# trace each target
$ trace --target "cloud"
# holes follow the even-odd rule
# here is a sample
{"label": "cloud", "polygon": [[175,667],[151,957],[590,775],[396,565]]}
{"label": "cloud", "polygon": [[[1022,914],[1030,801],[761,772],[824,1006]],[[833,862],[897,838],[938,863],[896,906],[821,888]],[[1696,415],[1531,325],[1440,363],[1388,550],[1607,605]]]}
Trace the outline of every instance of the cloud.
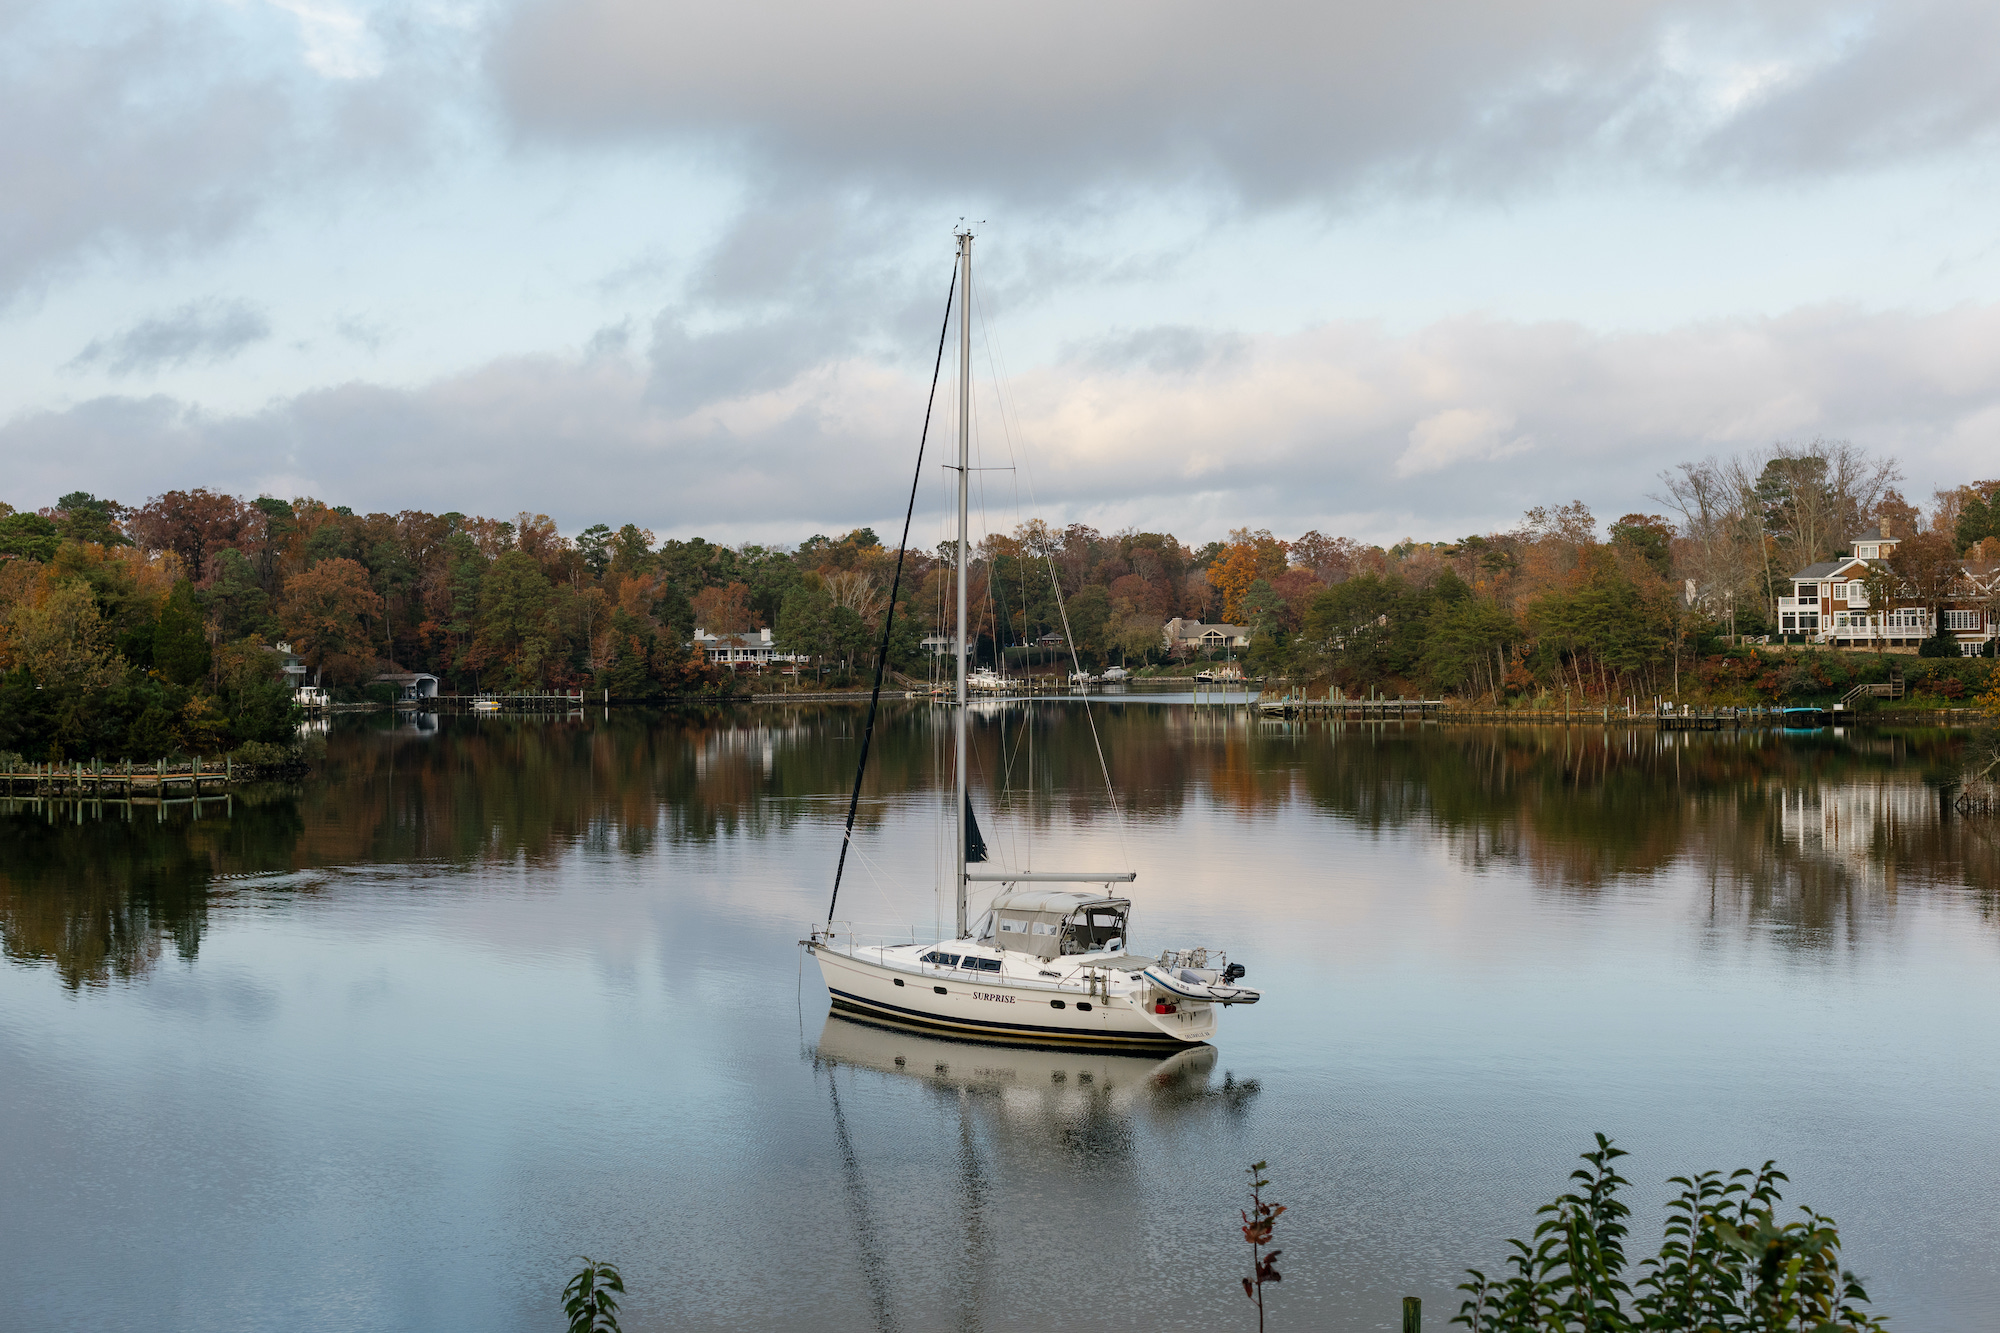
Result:
{"label": "cloud", "polygon": [[1456,464],[1502,458],[1523,452],[1532,446],[1527,437],[1507,437],[1514,420],[1510,412],[1493,409],[1456,407],[1441,411],[1417,421],[1408,434],[1409,445],[1395,462],[1394,473],[1398,478],[1437,472]]}
{"label": "cloud", "polygon": [[316,72],[328,78],[351,79],[371,77],[380,73],[385,59],[378,38],[370,28],[365,15],[343,5],[309,0],[266,0],[271,5],[294,16],[299,22],[306,63]]}
{"label": "cloud", "polygon": [[93,339],[70,363],[73,367],[100,367],[115,377],[198,363],[214,364],[229,359],[247,347],[271,336],[270,322],[262,311],[242,301],[210,300],[190,303],[168,314],[147,319],[108,338]]}
{"label": "cloud", "polygon": [[[1058,360],[1018,375],[1009,405],[1020,448],[1013,456],[984,407],[979,445],[986,463],[1016,462],[1049,517],[1213,537],[1244,524],[1293,533],[1312,527],[1373,540],[1453,537],[1510,523],[1528,506],[1580,498],[1602,515],[1634,510],[1671,464],[1790,437],[1839,436],[1903,459],[1913,493],[1989,472],[2000,405],[2000,305],[1889,316],[1837,305],[1649,333],[1603,334],[1572,323],[1449,320],[1404,336],[1358,321],[1243,339],[1231,357],[1198,366]],[[299,488],[356,508],[551,512],[571,533],[598,520],[730,540],[784,541],[892,518],[908,476],[929,368],[856,356],[797,362],[787,376],[752,374],[718,356],[712,374],[663,389],[652,363],[604,347],[589,356],[512,358],[408,390],[356,383],[300,395],[247,415],[210,414],[163,396],[111,398],[20,416],[0,427],[0,451],[16,461],[9,501],[24,508],[77,488],[133,501],[169,487]],[[989,490],[986,521],[1001,528],[1019,519],[1005,490]],[[920,540],[942,520],[942,498],[926,486]]]}
{"label": "cloud", "polygon": [[1692,179],[1850,170],[1992,140],[2000,115],[2000,10],[1970,0],[1809,2],[1805,0],[1555,0],[1537,5],[1448,0],[1420,5],[1337,5],[1291,0],[1220,6],[1208,0],[1025,0],[1004,10],[875,0],[837,6],[793,0],[746,5],[707,0],[527,0],[495,28],[487,63],[512,122],[532,137],[699,140],[796,187],[813,180],[935,196],[1045,202],[1197,186],[1258,206],[1402,190],[1506,194],[1536,188],[1572,169],[1663,172]]}
{"label": "cloud", "polygon": [[[235,234],[270,201],[388,163],[409,165],[422,151],[460,82],[453,55],[412,18],[398,25],[395,47],[383,46],[351,11],[337,4],[290,0],[271,6],[59,3],[52,0],[0,2],[0,231],[0,309],[91,255],[132,251],[149,258],[200,252]],[[266,24],[298,29],[300,40],[276,41]],[[461,23],[451,28],[460,56],[473,36]]]}
{"label": "cloud", "polygon": [[1143,369],[1159,374],[1189,374],[1233,361],[1242,355],[1247,343],[1240,335],[1180,325],[1117,332],[1095,341],[1065,349],[1065,357],[1073,358],[1089,369],[1103,371]]}

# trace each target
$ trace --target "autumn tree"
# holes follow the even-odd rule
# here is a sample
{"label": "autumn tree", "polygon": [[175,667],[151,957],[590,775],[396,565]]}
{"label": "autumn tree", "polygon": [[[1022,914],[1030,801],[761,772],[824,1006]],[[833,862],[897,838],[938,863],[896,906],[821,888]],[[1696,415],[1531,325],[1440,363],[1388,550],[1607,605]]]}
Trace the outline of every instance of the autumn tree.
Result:
{"label": "autumn tree", "polygon": [[382,598],[371,587],[366,569],[351,559],[337,558],[320,562],[290,579],[281,618],[286,631],[307,666],[333,683],[354,684],[372,671],[376,656],[370,622],[383,614]]}
{"label": "autumn tree", "polygon": [[1283,574],[1287,565],[1286,544],[1274,538],[1268,530],[1237,530],[1231,534],[1232,540],[1220,558],[1208,571],[1209,582],[1219,591],[1222,601],[1221,614],[1226,623],[1238,623],[1243,615],[1243,598],[1258,579],[1271,580]]}
{"label": "autumn tree", "polygon": [[154,498],[133,514],[127,527],[149,549],[172,551],[180,557],[189,578],[198,584],[206,577],[208,562],[214,551],[238,541],[244,527],[246,507],[235,497],[201,488],[185,491],[170,491]]}
{"label": "autumn tree", "polygon": [[742,582],[733,582],[724,587],[704,588],[691,599],[692,612],[697,625],[714,634],[740,634],[759,627],[759,619],[751,608],[749,587]]}
{"label": "autumn tree", "polygon": [[1352,573],[1361,550],[1358,544],[1348,538],[1328,537],[1315,530],[1310,530],[1290,544],[1288,556],[1297,566],[1309,570],[1324,584],[1338,583]]}
{"label": "autumn tree", "polygon": [[[1939,614],[1943,602],[1950,599],[1963,574],[1963,567],[1952,540],[1943,534],[1928,532],[1907,537],[1896,545],[1889,556],[1889,564],[1897,582],[1900,595],[1919,604],[1939,623],[1935,638],[1943,640],[1942,618]],[[1955,641],[1950,650],[1954,656],[1957,651]]]}
{"label": "autumn tree", "polygon": [[56,744],[66,748],[82,740],[89,732],[97,696],[122,679],[126,669],[88,584],[74,578],[58,583],[16,617],[12,637],[12,657],[43,697],[36,702],[49,719]]}

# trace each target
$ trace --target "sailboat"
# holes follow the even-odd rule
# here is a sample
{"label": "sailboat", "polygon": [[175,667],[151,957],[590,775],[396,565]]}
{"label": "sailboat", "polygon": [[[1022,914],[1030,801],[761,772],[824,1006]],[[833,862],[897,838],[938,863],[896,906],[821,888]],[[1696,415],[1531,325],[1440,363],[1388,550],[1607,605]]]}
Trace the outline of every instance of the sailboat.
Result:
{"label": "sailboat", "polygon": [[[803,945],[818,963],[834,1009],[861,1018],[985,1041],[1121,1049],[1174,1048],[1209,1042],[1222,1007],[1257,1003],[1260,993],[1239,984],[1247,969],[1221,952],[1196,947],[1141,955],[1130,946],[1132,900],[1114,887],[1135,881],[1135,871],[1025,871],[988,863],[968,792],[968,680],[965,645],[968,610],[972,234],[958,233],[956,288],[959,343],[954,660],[955,934],[936,942],[868,943],[833,920],[818,924]],[[995,885],[993,899],[975,919],[968,910],[973,885]]]}

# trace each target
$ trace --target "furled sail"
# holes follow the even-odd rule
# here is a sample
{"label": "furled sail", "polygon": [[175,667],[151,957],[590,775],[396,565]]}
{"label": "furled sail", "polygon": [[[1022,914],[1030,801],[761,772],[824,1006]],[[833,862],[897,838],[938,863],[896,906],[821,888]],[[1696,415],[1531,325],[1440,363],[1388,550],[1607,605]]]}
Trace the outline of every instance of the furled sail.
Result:
{"label": "furled sail", "polygon": [[976,820],[969,794],[965,797],[966,831],[966,854],[965,858],[968,863],[984,862],[988,859],[987,846]]}

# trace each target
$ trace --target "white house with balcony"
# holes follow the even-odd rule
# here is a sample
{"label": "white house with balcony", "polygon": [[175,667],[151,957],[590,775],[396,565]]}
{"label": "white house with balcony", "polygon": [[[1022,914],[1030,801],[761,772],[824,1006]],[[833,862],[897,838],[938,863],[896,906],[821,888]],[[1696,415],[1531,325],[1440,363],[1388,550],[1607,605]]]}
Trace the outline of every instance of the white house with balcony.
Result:
{"label": "white house with balcony", "polygon": [[265,650],[276,658],[278,670],[283,674],[287,686],[295,691],[305,686],[307,667],[289,642],[279,641]]}
{"label": "white house with balcony", "polygon": [[[1887,559],[1901,539],[1871,529],[1853,540],[1848,556],[1810,565],[1791,575],[1789,596],[1778,598],[1779,633],[1800,636],[1835,647],[1914,647],[1935,633],[1938,624],[1930,609],[1895,598],[1889,607],[1871,606],[1866,584],[1871,575],[1888,571]],[[1991,609],[1996,574],[1980,575],[1966,568],[1958,593],[1941,608],[1945,631],[1957,639],[1962,655],[1979,656],[2000,631]]]}
{"label": "white house with balcony", "polygon": [[712,633],[698,626],[693,634],[693,646],[701,650],[708,661],[736,668],[749,664],[760,668],[773,662],[788,663],[796,660],[795,655],[783,653],[776,646],[770,629],[766,628],[740,633]]}

